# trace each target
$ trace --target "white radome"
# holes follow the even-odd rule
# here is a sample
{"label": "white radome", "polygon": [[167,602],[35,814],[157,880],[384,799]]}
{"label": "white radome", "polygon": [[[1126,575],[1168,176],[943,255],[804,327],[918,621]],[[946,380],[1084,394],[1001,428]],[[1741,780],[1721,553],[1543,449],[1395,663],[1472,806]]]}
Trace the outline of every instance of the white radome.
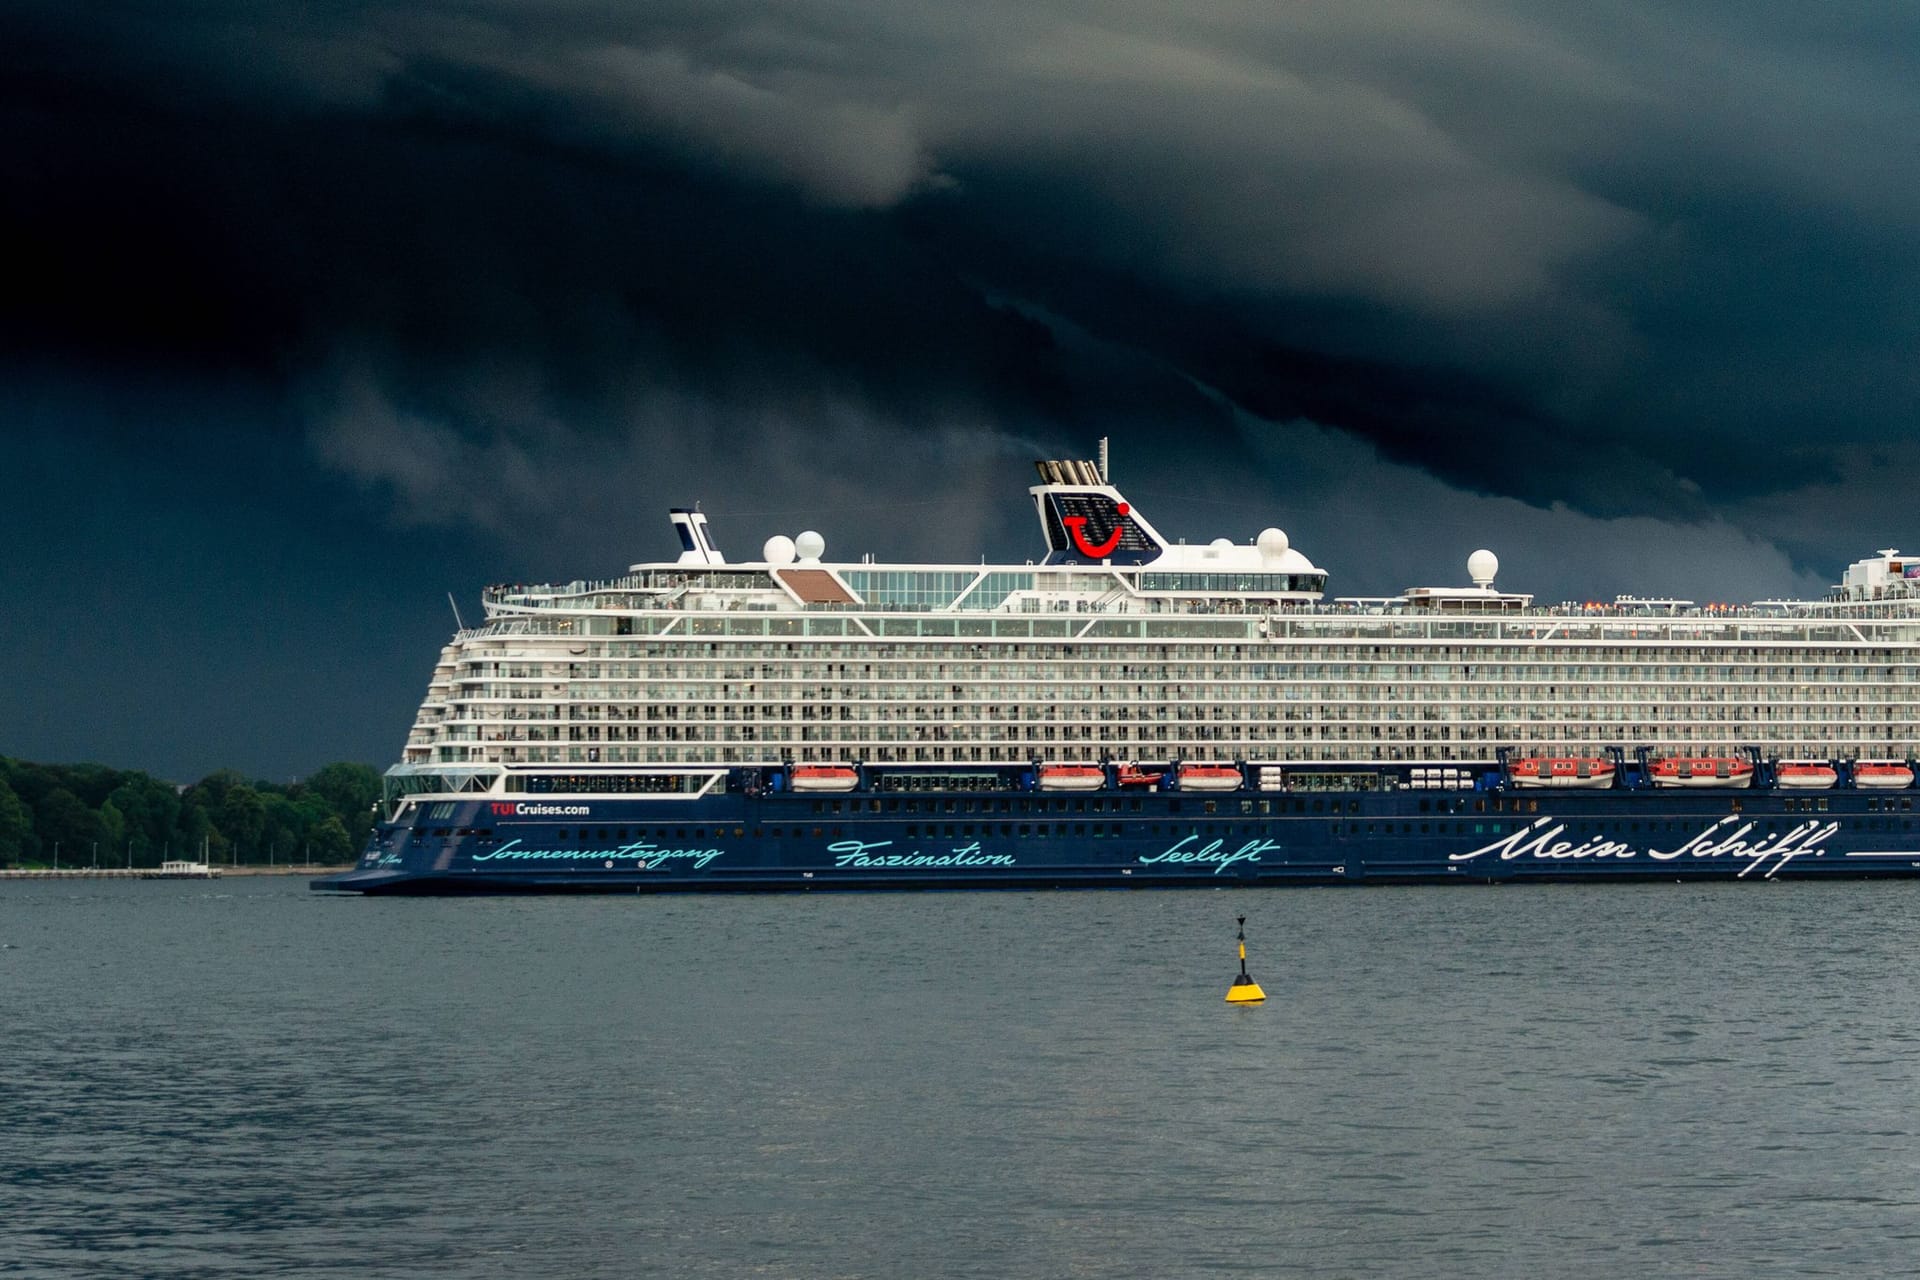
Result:
{"label": "white radome", "polygon": [[763,560],[770,565],[785,565],[793,562],[796,555],[796,544],[794,540],[784,535],[776,535],[767,539],[763,547]]}
{"label": "white radome", "polygon": [[802,562],[817,563],[823,554],[826,544],[823,536],[817,532],[809,530],[799,534],[792,544],[798,557]]}
{"label": "white radome", "polygon": [[1485,586],[1490,584],[1498,572],[1499,564],[1497,556],[1488,549],[1480,549],[1471,554],[1467,562],[1467,568],[1470,579],[1478,586]]}
{"label": "white radome", "polygon": [[1269,527],[1261,532],[1256,539],[1256,546],[1264,559],[1278,559],[1286,553],[1290,545],[1289,540],[1285,532],[1277,528]]}

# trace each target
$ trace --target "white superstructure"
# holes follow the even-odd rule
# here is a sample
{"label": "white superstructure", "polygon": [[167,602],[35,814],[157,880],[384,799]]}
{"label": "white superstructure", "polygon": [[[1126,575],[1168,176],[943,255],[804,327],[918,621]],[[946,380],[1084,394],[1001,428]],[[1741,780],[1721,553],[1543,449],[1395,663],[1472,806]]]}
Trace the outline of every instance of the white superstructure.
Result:
{"label": "white superstructure", "polygon": [[1855,564],[1830,601],[1696,608],[1683,601],[1622,599],[1609,606],[1542,606],[1493,588],[1494,557],[1475,553],[1471,587],[1419,588],[1388,600],[1326,600],[1326,575],[1274,528],[1245,542],[1171,543],[1129,506],[1097,463],[1039,463],[1042,483],[1030,489],[1050,554],[1029,566],[903,565],[832,561],[819,533],[769,538],[758,562],[726,562],[697,512],[674,512],[684,549],[677,562],[640,564],[615,580],[488,589],[485,625],[460,632],[445,648],[396,773],[425,789],[491,789],[521,769],[634,781],[634,769],[765,762],[958,762],[1166,760],[1487,762],[1504,746],[1522,754],[1586,755],[1639,746],[1692,755],[1753,746],[1766,758],[1909,759],[1920,749],[1920,578],[1895,551]]}

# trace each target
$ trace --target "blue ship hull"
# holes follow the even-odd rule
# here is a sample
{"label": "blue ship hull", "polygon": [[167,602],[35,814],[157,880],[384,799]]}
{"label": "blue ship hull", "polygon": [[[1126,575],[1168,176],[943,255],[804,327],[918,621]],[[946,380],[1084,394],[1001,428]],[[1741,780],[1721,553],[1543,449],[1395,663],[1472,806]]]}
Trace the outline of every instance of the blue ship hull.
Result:
{"label": "blue ship hull", "polygon": [[1751,880],[1920,876],[1920,840],[1911,791],[1663,790],[1628,786],[1598,790],[1516,789],[1484,776],[1471,790],[1142,792],[1111,785],[1090,793],[1042,792],[1013,774],[989,780],[988,789],[903,792],[876,788],[823,796],[769,788],[749,774],[707,797],[432,798],[377,829],[355,870],[313,882],[316,889],[379,893],[616,892],[1295,885],[1630,880]]}

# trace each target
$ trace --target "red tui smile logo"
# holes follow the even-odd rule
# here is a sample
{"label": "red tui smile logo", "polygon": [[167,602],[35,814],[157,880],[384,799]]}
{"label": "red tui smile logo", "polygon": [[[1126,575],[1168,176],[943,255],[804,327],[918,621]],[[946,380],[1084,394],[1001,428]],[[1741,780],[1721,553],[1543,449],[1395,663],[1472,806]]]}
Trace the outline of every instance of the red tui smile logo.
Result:
{"label": "red tui smile logo", "polygon": [[[1118,523],[1106,540],[1098,544],[1089,543],[1085,530],[1087,516],[1064,516],[1062,521],[1075,545],[1081,553],[1093,559],[1105,559],[1118,547],[1124,532],[1124,525]],[[1117,505],[1118,516],[1125,517],[1130,511],[1129,504],[1122,502]]]}

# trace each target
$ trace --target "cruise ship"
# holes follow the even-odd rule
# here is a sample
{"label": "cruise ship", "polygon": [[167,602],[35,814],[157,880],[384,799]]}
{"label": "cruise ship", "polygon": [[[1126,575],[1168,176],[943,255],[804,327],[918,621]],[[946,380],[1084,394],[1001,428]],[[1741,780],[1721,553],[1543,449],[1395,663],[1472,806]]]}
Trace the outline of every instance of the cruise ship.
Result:
{"label": "cruise ship", "polygon": [[1275,527],[1244,541],[1171,541],[1110,482],[1105,441],[1096,460],[1043,460],[1029,493],[1045,554],[1021,566],[836,561],[817,532],[768,537],[755,560],[727,560],[701,510],[672,510],[679,555],[607,580],[488,587],[483,625],[459,630],[441,653],[368,845],[353,870],[314,882],[322,890],[392,893],[1317,885],[1565,880],[1857,878],[1920,875],[1913,760],[1920,745],[1920,559],[1888,549],[1854,563],[1826,599],[1727,606],[1648,598],[1550,605],[1496,587],[1497,557],[1476,551],[1463,586],[1413,587],[1392,598],[1328,597],[1328,575]]}

